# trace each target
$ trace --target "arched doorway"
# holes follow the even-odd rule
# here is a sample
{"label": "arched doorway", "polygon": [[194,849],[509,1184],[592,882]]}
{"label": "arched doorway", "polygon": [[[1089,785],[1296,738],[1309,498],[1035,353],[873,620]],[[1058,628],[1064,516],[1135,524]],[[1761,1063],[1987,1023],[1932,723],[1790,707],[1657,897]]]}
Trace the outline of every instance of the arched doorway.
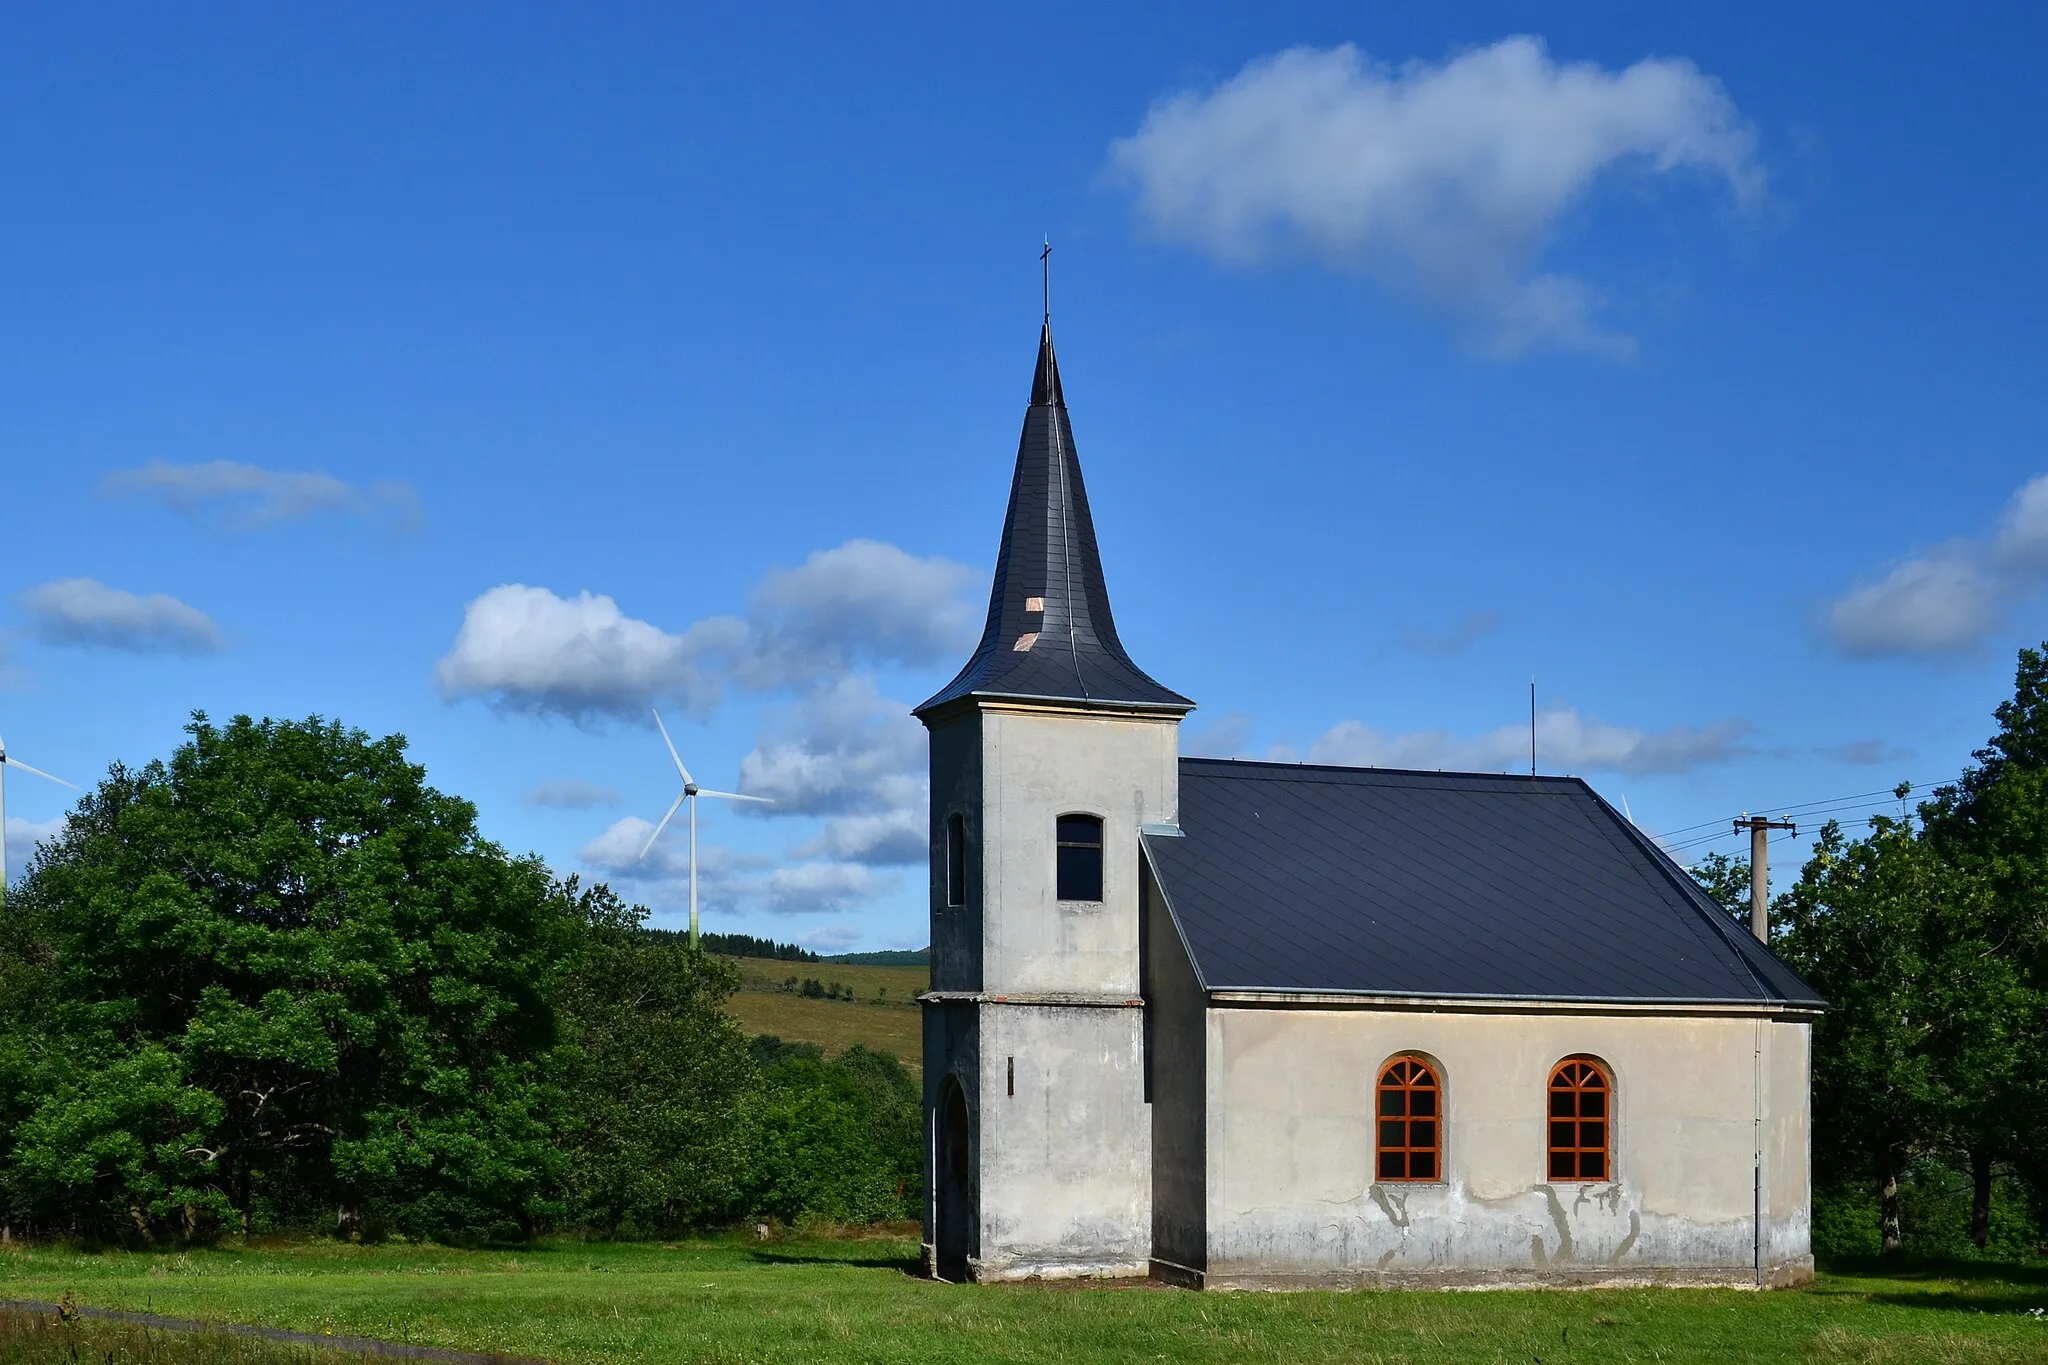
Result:
{"label": "arched doorway", "polygon": [[942,1279],[957,1283],[966,1281],[972,1245],[974,1196],[970,1118],[963,1090],[956,1076],[948,1075],[943,1082],[937,1112],[935,1191],[935,1246],[937,1275]]}

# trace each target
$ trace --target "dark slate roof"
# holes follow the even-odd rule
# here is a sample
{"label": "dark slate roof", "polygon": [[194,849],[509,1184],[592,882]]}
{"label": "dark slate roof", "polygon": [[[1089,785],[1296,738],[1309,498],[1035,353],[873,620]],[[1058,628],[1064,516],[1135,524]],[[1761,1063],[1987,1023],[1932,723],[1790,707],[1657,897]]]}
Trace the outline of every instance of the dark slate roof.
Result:
{"label": "dark slate roof", "polygon": [[1184,759],[1180,760],[1180,838],[1150,832],[1144,841],[1205,988],[1522,999],[1821,1004],[1816,992],[1714,904],[1674,863],[1580,780]]}
{"label": "dark slate roof", "polygon": [[[967,696],[1055,700],[1105,706],[1128,706],[1187,711],[1194,703],[1153,680],[1129,658],[1116,632],[1048,323],[1042,332],[1030,406],[1025,417],[984,634],[972,657],[951,683],[916,709],[918,715]],[[1027,609],[1032,600],[1042,601],[1042,610]]]}

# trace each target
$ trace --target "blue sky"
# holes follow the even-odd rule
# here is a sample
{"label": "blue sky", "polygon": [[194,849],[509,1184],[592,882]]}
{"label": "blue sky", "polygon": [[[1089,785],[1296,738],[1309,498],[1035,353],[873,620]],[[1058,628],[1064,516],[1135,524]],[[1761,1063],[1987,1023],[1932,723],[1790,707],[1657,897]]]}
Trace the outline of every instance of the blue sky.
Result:
{"label": "blue sky", "polygon": [[[675,789],[646,707],[660,704],[700,781],[778,796],[773,817],[705,811],[706,924],[844,949],[922,944],[921,733],[903,713],[948,678],[977,630],[1034,354],[1040,236],[1053,239],[1055,330],[1121,632],[1140,664],[1196,701],[1189,750],[1437,767],[1517,763],[1535,675],[1546,770],[1580,771],[1652,832],[1954,774],[1987,734],[2019,645],[2041,641],[2048,544],[2043,357],[2043,19],[2027,7],[1272,6],[1030,8],[1001,16],[929,8],[265,6],[14,12],[0,26],[0,456],[8,517],[0,545],[0,733],[20,758],[79,782],[170,751],[187,712],[321,715],[408,737],[435,784],[475,800],[492,838],[621,886],[670,922],[683,905],[678,840],[631,859]],[[13,868],[67,796],[20,773],[7,786]]]}

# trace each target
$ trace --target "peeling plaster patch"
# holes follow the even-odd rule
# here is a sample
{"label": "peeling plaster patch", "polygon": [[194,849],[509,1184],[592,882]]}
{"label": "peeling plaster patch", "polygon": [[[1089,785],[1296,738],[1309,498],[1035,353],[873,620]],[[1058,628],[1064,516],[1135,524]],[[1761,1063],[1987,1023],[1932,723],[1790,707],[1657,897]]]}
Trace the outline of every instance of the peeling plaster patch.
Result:
{"label": "peeling plaster patch", "polygon": [[1597,1191],[1593,1197],[1611,1214],[1616,1214],[1620,1211],[1623,1192],[1621,1184],[1616,1182]]}
{"label": "peeling plaster patch", "polygon": [[1383,1273],[1399,1252],[1399,1247],[1389,1249],[1380,1256],[1376,1264],[1377,1270]]}
{"label": "peeling plaster patch", "polygon": [[1540,1187],[1545,1195],[1551,1217],[1560,1238],[1559,1244],[1553,1255],[1553,1261],[1562,1262],[1571,1259],[1573,1252],[1573,1244],[1567,1215],[1554,1187],[1546,1185]]}
{"label": "peeling plaster patch", "polygon": [[1640,1216],[1636,1210],[1630,1210],[1630,1232],[1618,1245],[1611,1260],[1612,1264],[1618,1265],[1634,1247],[1640,1235]]}
{"label": "peeling plaster patch", "polygon": [[1530,1249],[1533,1263],[1537,1268],[1544,1268],[1547,1263],[1546,1253],[1542,1238],[1539,1234],[1532,1234],[1530,1240],[1531,1245]]}
{"label": "peeling plaster patch", "polygon": [[1394,1226],[1405,1231],[1410,1226],[1405,1195],[1392,1197],[1382,1185],[1376,1184],[1371,1187],[1369,1192],[1372,1199],[1382,1210]]}

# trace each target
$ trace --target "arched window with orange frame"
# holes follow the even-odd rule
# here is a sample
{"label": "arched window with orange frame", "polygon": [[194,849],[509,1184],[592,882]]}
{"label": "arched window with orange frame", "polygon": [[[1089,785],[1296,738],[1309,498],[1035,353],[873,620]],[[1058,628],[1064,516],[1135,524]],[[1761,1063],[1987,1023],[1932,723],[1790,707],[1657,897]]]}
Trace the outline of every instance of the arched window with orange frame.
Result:
{"label": "arched window with orange frame", "polygon": [[1571,1058],[1559,1063],[1552,1073],[1548,1088],[1548,1178],[1555,1181],[1605,1181],[1611,1179],[1612,1081],[1602,1064],[1587,1058]]}
{"label": "arched window with orange frame", "polygon": [[1417,1056],[1398,1056],[1383,1065],[1376,1087],[1376,1178],[1381,1181],[1436,1181],[1441,1179],[1441,1084],[1433,1066]]}

